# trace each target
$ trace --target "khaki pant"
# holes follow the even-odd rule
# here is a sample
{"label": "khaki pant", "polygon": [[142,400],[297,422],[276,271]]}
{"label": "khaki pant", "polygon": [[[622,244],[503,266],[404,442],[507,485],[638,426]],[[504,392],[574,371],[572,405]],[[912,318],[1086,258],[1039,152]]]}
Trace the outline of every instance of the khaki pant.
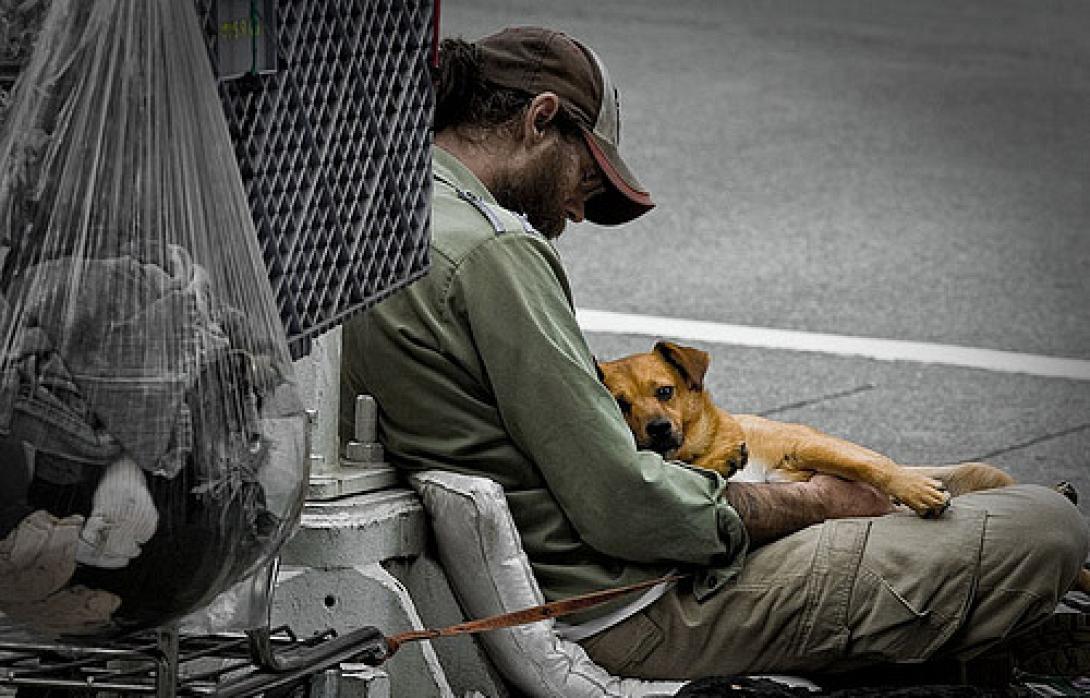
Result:
{"label": "khaki pant", "polygon": [[582,642],[592,659],[616,675],[673,679],[760,672],[803,673],[847,670],[881,662],[918,662],[936,656],[972,656],[1012,632],[1027,628],[1051,614],[1086,558],[1090,539],[1086,521],[1066,499],[1049,489],[1031,484],[960,496],[941,519],[923,519],[905,512],[872,519],[847,519],[825,522],[750,552],[740,577],[702,604],[696,601],[683,583],[642,612]]}

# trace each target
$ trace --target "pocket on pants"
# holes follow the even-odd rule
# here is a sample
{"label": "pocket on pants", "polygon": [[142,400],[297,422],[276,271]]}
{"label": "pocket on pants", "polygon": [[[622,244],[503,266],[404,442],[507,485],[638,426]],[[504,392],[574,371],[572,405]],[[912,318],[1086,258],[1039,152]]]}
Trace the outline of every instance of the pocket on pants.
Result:
{"label": "pocket on pants", "polygon": [[641,611],[630,617],[617,626],[586,640],[581,643],[589,655],[596,663],[615,675],[626,675],[626,670],[641,663],[663,642],[664,636],[662,630]]}
{"label": "pocket on pants", "polygon": [[848,621],[855,583],[872,523],[872,519],[841,519],[827,521],[823,524],[819,541],[815,550],[806,587],[806,604],[799,627],[796,652],[803,664],[800,668],[823,668],[829,660],[836,660],[844,655],[851,637]]}
{"label": "pocket on pants", "polygon": [[908,516],[875,522],[857,576],[847,619],[850,635],[849,654],[905,662],[924,661],[943,645],[963,623],[974,595],[979,574],[980,555],[986,515],[983,511],[953,507],[939,520],[923,520]]}
{"label": "pocket on pants", "polygon": [[933,610],[907,598],[887,581],[864,570],[858,577],[849,622],[852,638],[852,654],[888,660],[910,661],[923,660],[930,654],[948,618],[934,615]]}

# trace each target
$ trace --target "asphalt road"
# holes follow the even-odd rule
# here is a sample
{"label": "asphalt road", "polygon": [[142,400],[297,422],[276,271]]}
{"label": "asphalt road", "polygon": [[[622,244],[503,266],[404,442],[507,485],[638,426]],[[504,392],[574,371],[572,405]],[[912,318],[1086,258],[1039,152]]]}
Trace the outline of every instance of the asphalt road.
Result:
{"label": "asphalt road", "polygon": [[[1042,1],[848,0],[555,0],[445,0],[441,31],[471,39],[508,24],[546,24],[583,39],[602,55],[622,93],[622,150],[658,203],[656,210],[628,226],[611,230],[586,224],[572,227],[558,243],[570,273],[578,307],[811,332],[938,343],[1089,360],[1090,348],[1090,4],[1078,0]],[[811,424],[878,449],[907,464],[989,458],[1025,481],[1049,484],[1068,478],[1084,493],[1083,513],[1090,514],[1090,381],[1041,377],[908,361],[889,362],[800,351],[693,342],[713,353],[710,388],[724,406]],[[587,336],[596,354],[606,358],[649,348],[655,336],[591,333]]]}

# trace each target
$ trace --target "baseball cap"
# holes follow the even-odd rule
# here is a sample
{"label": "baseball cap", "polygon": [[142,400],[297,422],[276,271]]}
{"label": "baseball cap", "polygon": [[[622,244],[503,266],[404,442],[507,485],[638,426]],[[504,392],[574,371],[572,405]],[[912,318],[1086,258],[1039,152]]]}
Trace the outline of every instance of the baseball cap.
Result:
{"label": "baseball cap", "polygon": [[617,92],[602,61],[591,49],[561,32],[537,27],[515,27],[504,29],[476,41],[484,79],[501,87],[520,90],[533,95],[548,91],[557,95],[566,112],[578,124],[591,153],[604,174],[607,184],[605,191],[585,202],[585,215],[588,220],[602,225],[614,225],[632,220],[654,207],[649,193],[639,182],[619,153],[620,118]]}

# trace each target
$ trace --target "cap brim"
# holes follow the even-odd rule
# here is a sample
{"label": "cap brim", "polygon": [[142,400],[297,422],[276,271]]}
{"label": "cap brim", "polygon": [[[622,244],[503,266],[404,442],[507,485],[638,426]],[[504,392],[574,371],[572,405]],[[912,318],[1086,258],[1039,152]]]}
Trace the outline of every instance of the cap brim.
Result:
{"label": "cap brim", "polygon": [[630,221],[642,215],[654,207],[649,193],[641,186],[623,160],[615,146],[595,135],[592,131],[582,128],[582,132],[592,155],[606,177],[606,187],[604,192],[593,197],[586,202],[584,212],[586,219],[597,224],[606,225],[616,225]]}

